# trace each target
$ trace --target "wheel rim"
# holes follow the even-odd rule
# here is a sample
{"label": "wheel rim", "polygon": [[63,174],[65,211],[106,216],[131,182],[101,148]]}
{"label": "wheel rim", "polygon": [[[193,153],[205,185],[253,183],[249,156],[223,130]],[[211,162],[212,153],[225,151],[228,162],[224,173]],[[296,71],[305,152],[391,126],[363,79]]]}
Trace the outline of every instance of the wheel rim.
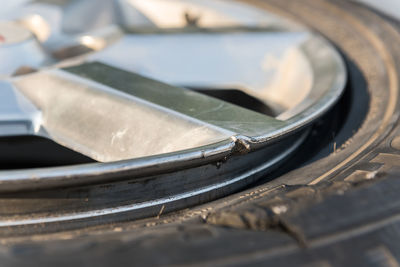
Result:
{"label": "wheel rim", "polygon": [[[243,23],[245,15],[240,16],[239,23],[194,25],[195,16],[184,12],[188,26],[171,28],[171,24],[163,22],[161,27],[138,26],[121,23],[119,27],[109,25],[76,34],[50,34],[49,40],[41,41],[32,19],[38,16],[45,22],[47,16],[34,14],[19,18],[18,23],[36,34],[35,47],[39,46],[44,59],[29,68],[39,68],[34,73],[10,76],[15,70],[6,72],[0,86],[9,105],[0,120],[3,137],[30,135],[44,137],[103,163],[83,164],[63,167],[0,171],[1,191],[5,192],[128,181],[138,185],[132,189],[135,197],[131,204],[86,210],[71,217],[67,215],[48,217],[49,222],[100,216],[134,211],[137,217],[150,216],[162,205],[170,204],[169,211],[200,203],[225,195],[251,183],[283,162],[302,142],[310,125],[336,102],[343,90],[346,78],[344,65],[338,53],[322,38],[298,26],[270,15],[264,14],[269,20]],[[269,116],[176,86],[195,88],[199,91],[209,88],[224,90],[237,86],[241,84],[241,91],[272,107],[273,113]],[[214,61],[211,70],[202,71],[200,63],[189,71],[199,75],[186,76],[184,64],[160,64],[174,61],[180,54],[191,53],[193,62],[200,62],[205,55],[197,52],[206,47],[212,53]],[[247,81],[239,68],[232,68],[223,80],[217,72],[212,79],[213,72],[234,65],[233,55],[252,43],[261,43],[237,61],[247,66],[256,65],[257,74]],[[284,75],[290,67],[297,69],[303,65],[305,75],[291,77],[291,84],[280,94],[269,93],[283,88]],[[278,79],[277,83],[266,86],[263,77],[269,71],[276,75],[267,76],[267,80]],[[59,8],[67,13],[82,7],[67,4]],[[161,42],[168,44],[185,44],[189,51],[182,51],[179,46],[156,46]],[[140,58],[141,53],[146,53],[147,60],[131,65],[128,61]],[[253,60],[262,54],[270,65],[259,67],[260,61]],[[277,68],[271,67],[271,56],[282,60]],[[173,86],[145,78],[129,71],[165,81]],[[293,94],[299,96],[280,105],[278,100],[286,100]],[[299,83],[303,85],[299,95],[294,89]],[[233,2],[228,10],[237,10]],[[240,47],[228,52],[231,45]],[[240,81],[229,85],[229,79]],[[30,223],[22,219],[19,224]],[[2,45],[0,50],[10,49]],[[151,69],[151,65],[163,66]],[[151,182],[143,186],[143,180]],[[104,7],[113,2],[104,2]],[[282,47],[282,40],[288,43]]]}

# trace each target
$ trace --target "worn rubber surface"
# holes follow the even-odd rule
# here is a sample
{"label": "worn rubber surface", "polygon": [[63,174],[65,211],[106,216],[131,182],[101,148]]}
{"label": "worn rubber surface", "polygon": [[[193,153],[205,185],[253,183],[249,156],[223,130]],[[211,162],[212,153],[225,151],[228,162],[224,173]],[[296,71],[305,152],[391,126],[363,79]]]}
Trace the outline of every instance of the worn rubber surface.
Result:
{"label": "worn rubber surface", "polygon": [[[169,265],[252,265],[291,266],[295,265],[320,266],[376,266],[400,266],[400,125],[399,120],[400,35],[395,25],[368,9],[348,1],[310,0],[242,0],[299,21],[321,33],[334,43],[345,57],[349,71],[349,96],[352,100],[347,112],[348,116],[341,130],[327,146],[328,156],[316,156],[312,161],[304,163],[302,167],[270,180],[265,180],[259,185],[244,192],[197,207],[170,214],[163,214],[162,208],[158,217],[131,222],[108,222],[104,225],[78,228],[66,231],[63,225],[38,224],[28,229],[1,229],[2,245],[0,249],[0,266],[70,266],[82,264],[92,266]],[[313,138],[326,138],[317,131]],[[352,129],[349,140],[345,129]]]}

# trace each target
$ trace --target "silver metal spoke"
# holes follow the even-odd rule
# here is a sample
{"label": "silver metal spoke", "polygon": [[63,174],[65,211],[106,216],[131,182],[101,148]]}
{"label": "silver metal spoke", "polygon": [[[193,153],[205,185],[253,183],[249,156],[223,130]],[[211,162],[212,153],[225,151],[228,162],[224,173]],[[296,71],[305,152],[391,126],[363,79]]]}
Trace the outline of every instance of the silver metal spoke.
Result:
{"label": "silver metal spoke", "polygon": [[[79,78],[61,71],[47,71],[22,77],[14,81],[15,87],[43,112],[43,131],[50,138],[61,144],[97,160],[107,162],[174,152],[181,150],[194,148],[218,142],[233,136],[232,132],[212,125],[208,123],[164,107],[151,102],[146,99],[136,97],[132,94],[118,93],[110,87]],[[135,77],[137,82],[133,84],[132,92],[143,89],[151,83],[146,81],[142,82],[139,77]],[[167,92],[158,94],[158,98],[162,98]],[[223,106],[230,105],[219,101],[218,105]],[[163,90],[163,85],[159,85],[155,89]],[[166,90],[174,87],[164,86]],[[179,96],[175,99],[179,102]]]}

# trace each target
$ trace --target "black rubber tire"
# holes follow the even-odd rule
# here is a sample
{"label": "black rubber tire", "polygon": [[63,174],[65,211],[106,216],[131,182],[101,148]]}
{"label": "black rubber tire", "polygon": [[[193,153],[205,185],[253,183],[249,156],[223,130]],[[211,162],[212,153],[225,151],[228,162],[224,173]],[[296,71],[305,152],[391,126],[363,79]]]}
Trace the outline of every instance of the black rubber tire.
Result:
{"label": "black rubber tire", "polygon": [[[93,266],[164,265],[264,265],[282,266],[305,265],[329,266],[360,265],[398,266],[400,258],[400,193],[400,126],[399,121],[400,35],[395,25],[369,9],[348,1],[310,0],[242,0],[242,1],[289,17],[305,24],[324,35],[338,47],[346,59],[349,71],[349,85],[352,101],[348,111],[349,115],[342,129],[332,142],[343,144],[336,149],[325,157],[318,156],[303,166],[248,190],[201,206],[170,214],[161,214],[157,217],[131,222],[123,222],[65,231],[59,224],[52,233],[40,233],[34,230],[24,231],[23,226],[16,235],[1,231],[3,245],[0,256],[1,266],[62,266],[85,265]],[[347,141],[346,128],[356,130]]]}

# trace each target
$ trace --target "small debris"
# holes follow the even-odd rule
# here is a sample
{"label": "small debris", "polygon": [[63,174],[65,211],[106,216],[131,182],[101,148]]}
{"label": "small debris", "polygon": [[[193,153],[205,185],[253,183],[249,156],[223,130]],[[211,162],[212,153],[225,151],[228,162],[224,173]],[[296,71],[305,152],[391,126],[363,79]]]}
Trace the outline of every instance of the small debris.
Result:
{"label": "small debris", "polygon": [[157,219],[159,219],[163,212],[165,208],[165,205],[163,205],[160,210],[160,211],[157,216]]}
{"label": "small debris", "polygon": [[278,205],[280,206],[275,206],[271,208],[274,213],[277,214],[281,214],[286,213],[288,209],[287,206],[283,205]]}
{"label": "small debris", "polygon": [[345,179],[346,182],[355,183],[359,183],[367,180],[371,180],[377,178],[379,171],[378,170],[374,171],[367,171],[357,170],[354,172]]}

